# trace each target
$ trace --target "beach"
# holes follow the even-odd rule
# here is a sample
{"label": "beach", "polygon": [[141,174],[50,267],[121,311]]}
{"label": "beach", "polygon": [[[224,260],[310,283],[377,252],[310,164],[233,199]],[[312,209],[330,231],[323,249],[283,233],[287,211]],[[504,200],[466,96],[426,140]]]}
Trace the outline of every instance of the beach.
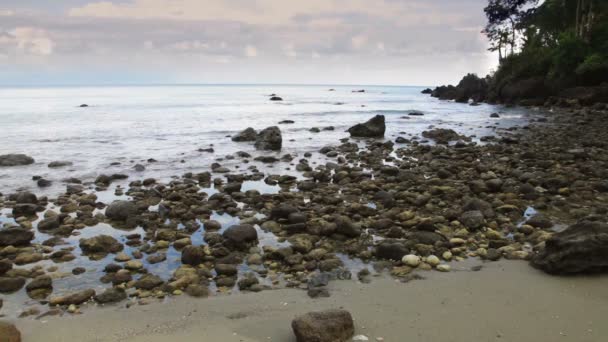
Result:
{"label": "beach", "polygon": [[[523,261],[504,261],[489,263],[474,261],[455,265],[452,273],[424,272],[420,273],[425,279],[403,283],[386,276],[376,278],[369,284],[352,281],[333,282],[330,287],[331,298],[309,299],[305,291],[289,289],[215,297],[202,300],[179,298],[167,303],[159,302],[127,309],[122,306],[99,308],[83,314],[69,317],[49,317],[38,320],[21,320],[16,324],[21,330],[25,341],[168,341],[295,341],[290,326],[291,320],[297,315],[310,311],[332,308],[345,308],[351,312],[355,321],[356,335],[363,334],[373,341],[380,337],[387,341],[524,341],[547,342],[561,341],[596,342],[608,339],[608,329],[603,322],[608,312],[608,296],[605,290],[608,280],[607,276],[575,277],[552,277],[531,268]],[[475,272],[469,268],[483,264],[482,270]]]}

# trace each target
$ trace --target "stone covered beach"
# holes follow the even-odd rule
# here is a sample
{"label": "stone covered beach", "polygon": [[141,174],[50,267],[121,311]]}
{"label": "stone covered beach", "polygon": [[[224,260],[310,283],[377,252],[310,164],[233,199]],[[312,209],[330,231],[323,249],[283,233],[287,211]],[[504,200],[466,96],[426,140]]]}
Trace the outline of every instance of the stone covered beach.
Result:
{"label": "stone covered beach", "polygon": [[[4,302],[1,312],[27,336],[41,341],[55,323],[59,328],[49,340],[62,340],[73,319],[84,324],[72,332],[86,334],[86,327],[95,323],[97,317],[108,322],[129,315],[117,335],[101,335],[100,340],[160,340],[168,334],[188,339],[201,332],[187,317],[207,316],[206,300],[219,316],[208,321],[219,323],[216,338],[229,340],[234,328],[239,331],[234,340],[259,341],[274,325],[311,309],[344,307],[352,312],[357,336],[389,341],[416,332],[420,340],[437,340],[441,335],[420,328],[440,329],[444,327],[400,323],[416,317],[460,322],[467,314],[491,323],[474,336],[470,328],[443,332],[457,342],[467,337],[485,340],[521,340],[550,341],[561,338],[576,341],[599,341],[608,335],[599,324],[608,299],[596,289],[608,279],[599,275],[560,279],[554,275],[594,274],[608,269],[608,170],[606,105],[590,107],[542,109],[523,127],[491,126],[496,134],[473,138],[442,127],[429,127],[420,137],[385,139],[385,116],[379,115],[348,129],[348,137],[314,152],[298,155],[281,154],[281,126],[253,127],[231,137],[234,144],[253,144],[262,154],[239,153],[218,159],[206,172],[184,174],[167,183],[154,179],[129,179],[128,187],[112,185],[127,175],[102,173],[92,184],[69,178],[63,194],[49,197],[25,191],[3,194],[0,198],[0,256],[0,290]],[[522,317],[536,319],[535,312],[559,316],[553,302],[563,293],[565,305],[586,305],[576,321],[562,322],[557,318],[541,327],[571,328],[573,335],[552,331],[542,334],[535,325],[518,321]],[[36,156],[6,155],[0,157],[3,169],[33,163]],[[488,315],[512,304],[511,317],[499,331]],[[400,297],[392,306],[388,301],[378,323],[365,308],[391,299],[393,295]],[[280,165],[298,175],[263,173],[263,164]],[[130,312],[145,317],[146,329],[138,323],[129,330]],[[284,323],[275,330],[280,341],[286,337],[290,327]],[[263,327],[266,317],[260,303],[268,303],[268,327]],[[283,311],[276,302],[301,305]],[[423,113],[403,114],[403,131],[409,118]],[[500,305],[479,305],[479,301],[496,300]],[[487,119],[500,123],[500,112]],[[65,167],[69,162],[58,162],[49,167]],[[177,317],[165,318],[164,310]],[[437,291],[429,300],[427,291]],[[254,321],[259,328],[248,330]]]}

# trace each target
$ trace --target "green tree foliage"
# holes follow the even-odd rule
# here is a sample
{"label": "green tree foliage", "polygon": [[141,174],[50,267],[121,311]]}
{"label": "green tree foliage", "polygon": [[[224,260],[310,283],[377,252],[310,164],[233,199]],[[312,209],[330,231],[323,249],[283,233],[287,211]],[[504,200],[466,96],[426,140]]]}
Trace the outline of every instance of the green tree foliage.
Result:
{"label": "green tree foliage", "polygon": [[544,78],[547,84],[557,87],[584,85],[595,85],[608,81],[608,0],[490,0],[484,11],[489,21],[484,31],[491,43],[490,51],[499,51],[501,63],[493,78],[493,84],[498,86],[510,82],[532,78]]}

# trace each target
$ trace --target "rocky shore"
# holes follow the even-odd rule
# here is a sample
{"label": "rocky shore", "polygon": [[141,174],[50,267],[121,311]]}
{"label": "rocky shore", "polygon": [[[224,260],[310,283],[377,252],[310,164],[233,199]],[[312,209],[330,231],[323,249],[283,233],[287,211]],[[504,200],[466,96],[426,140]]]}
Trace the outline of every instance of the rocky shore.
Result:
{"label": "rocky shore", "polygon": [[[356,278],[363,283],[371,282],[375,274],[385,272],[406,282],[419,277],[422,271],[449,272],[455,263],[471,257],[493,262],[503,258],[526,261],[550,273],[606,272],[608,264],[606,216],[608,212],[608,111],[599,107],[547,110],[547,115],[522,128],[495,126],[496,136],[466,137],[448,129],[431,127],[418,139],[402,144],[381,138],[385,131],[383,115],[350,128],[351,137],[317,151],[327,162],[312,165],[309,154],[301,156],[283,155],[264,162],[281,163],[300,172],[301,177],[264,173],[247,163],[259,157],[236,153],[243,167],[231,169],[216,161],[207,172],[185,174],[166,184],[152,179],[133,180],[126,189],[111,184],[124,175],[100,175],[93,184],[79,184],[78,179],[67,184],[65,193],[53,199],[23,191],[0,197],[1,222],[0,239],[0,292],[7,298],[24,290],[31,299],[17,315],[39,317],[85,311],[91,302],[103,305],[118,302],[130,306],[178,295],[205,297],[217,293],[245,291],[255,292],[286,287],[306,290],[311,297],[332,296],[327,286],[331,280]],[[234,143],[254,143],[259,150],[281,151],[281,130],[276,126],[257,131],[253,128],[233,137]],[[55,286],[86,273],[99,273],[99,284],[75,290]],[[243,190],[243,183],[253,181],[281,187],[279,193],[263,193],[258,190]],[[95,193],[113,188],[119,200],[103,204]],[[94,263],[94,267],[79,266],[82,260]]]}

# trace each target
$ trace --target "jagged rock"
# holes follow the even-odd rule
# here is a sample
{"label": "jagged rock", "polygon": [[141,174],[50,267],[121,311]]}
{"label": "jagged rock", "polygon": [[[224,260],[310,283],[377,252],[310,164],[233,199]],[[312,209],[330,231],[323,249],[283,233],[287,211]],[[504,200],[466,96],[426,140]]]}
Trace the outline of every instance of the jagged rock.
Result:
{"label": "jagged rock", "polygon": [[531,264],[536,267],[548,273],[557,274],[591,273],[608,271],[608,224],[600,222],[583,221],[571,226],[565,230],[555,234],[545,242],[545,247],[532,259]]}
{"label": "jagged rock", "polygon": [[355,125],[348,129],[351,136],[356,137],[383,137],[386,129],[385,123],[385,119],[384,115],[376,115],[376,116],[364,123],[359,124]]}

